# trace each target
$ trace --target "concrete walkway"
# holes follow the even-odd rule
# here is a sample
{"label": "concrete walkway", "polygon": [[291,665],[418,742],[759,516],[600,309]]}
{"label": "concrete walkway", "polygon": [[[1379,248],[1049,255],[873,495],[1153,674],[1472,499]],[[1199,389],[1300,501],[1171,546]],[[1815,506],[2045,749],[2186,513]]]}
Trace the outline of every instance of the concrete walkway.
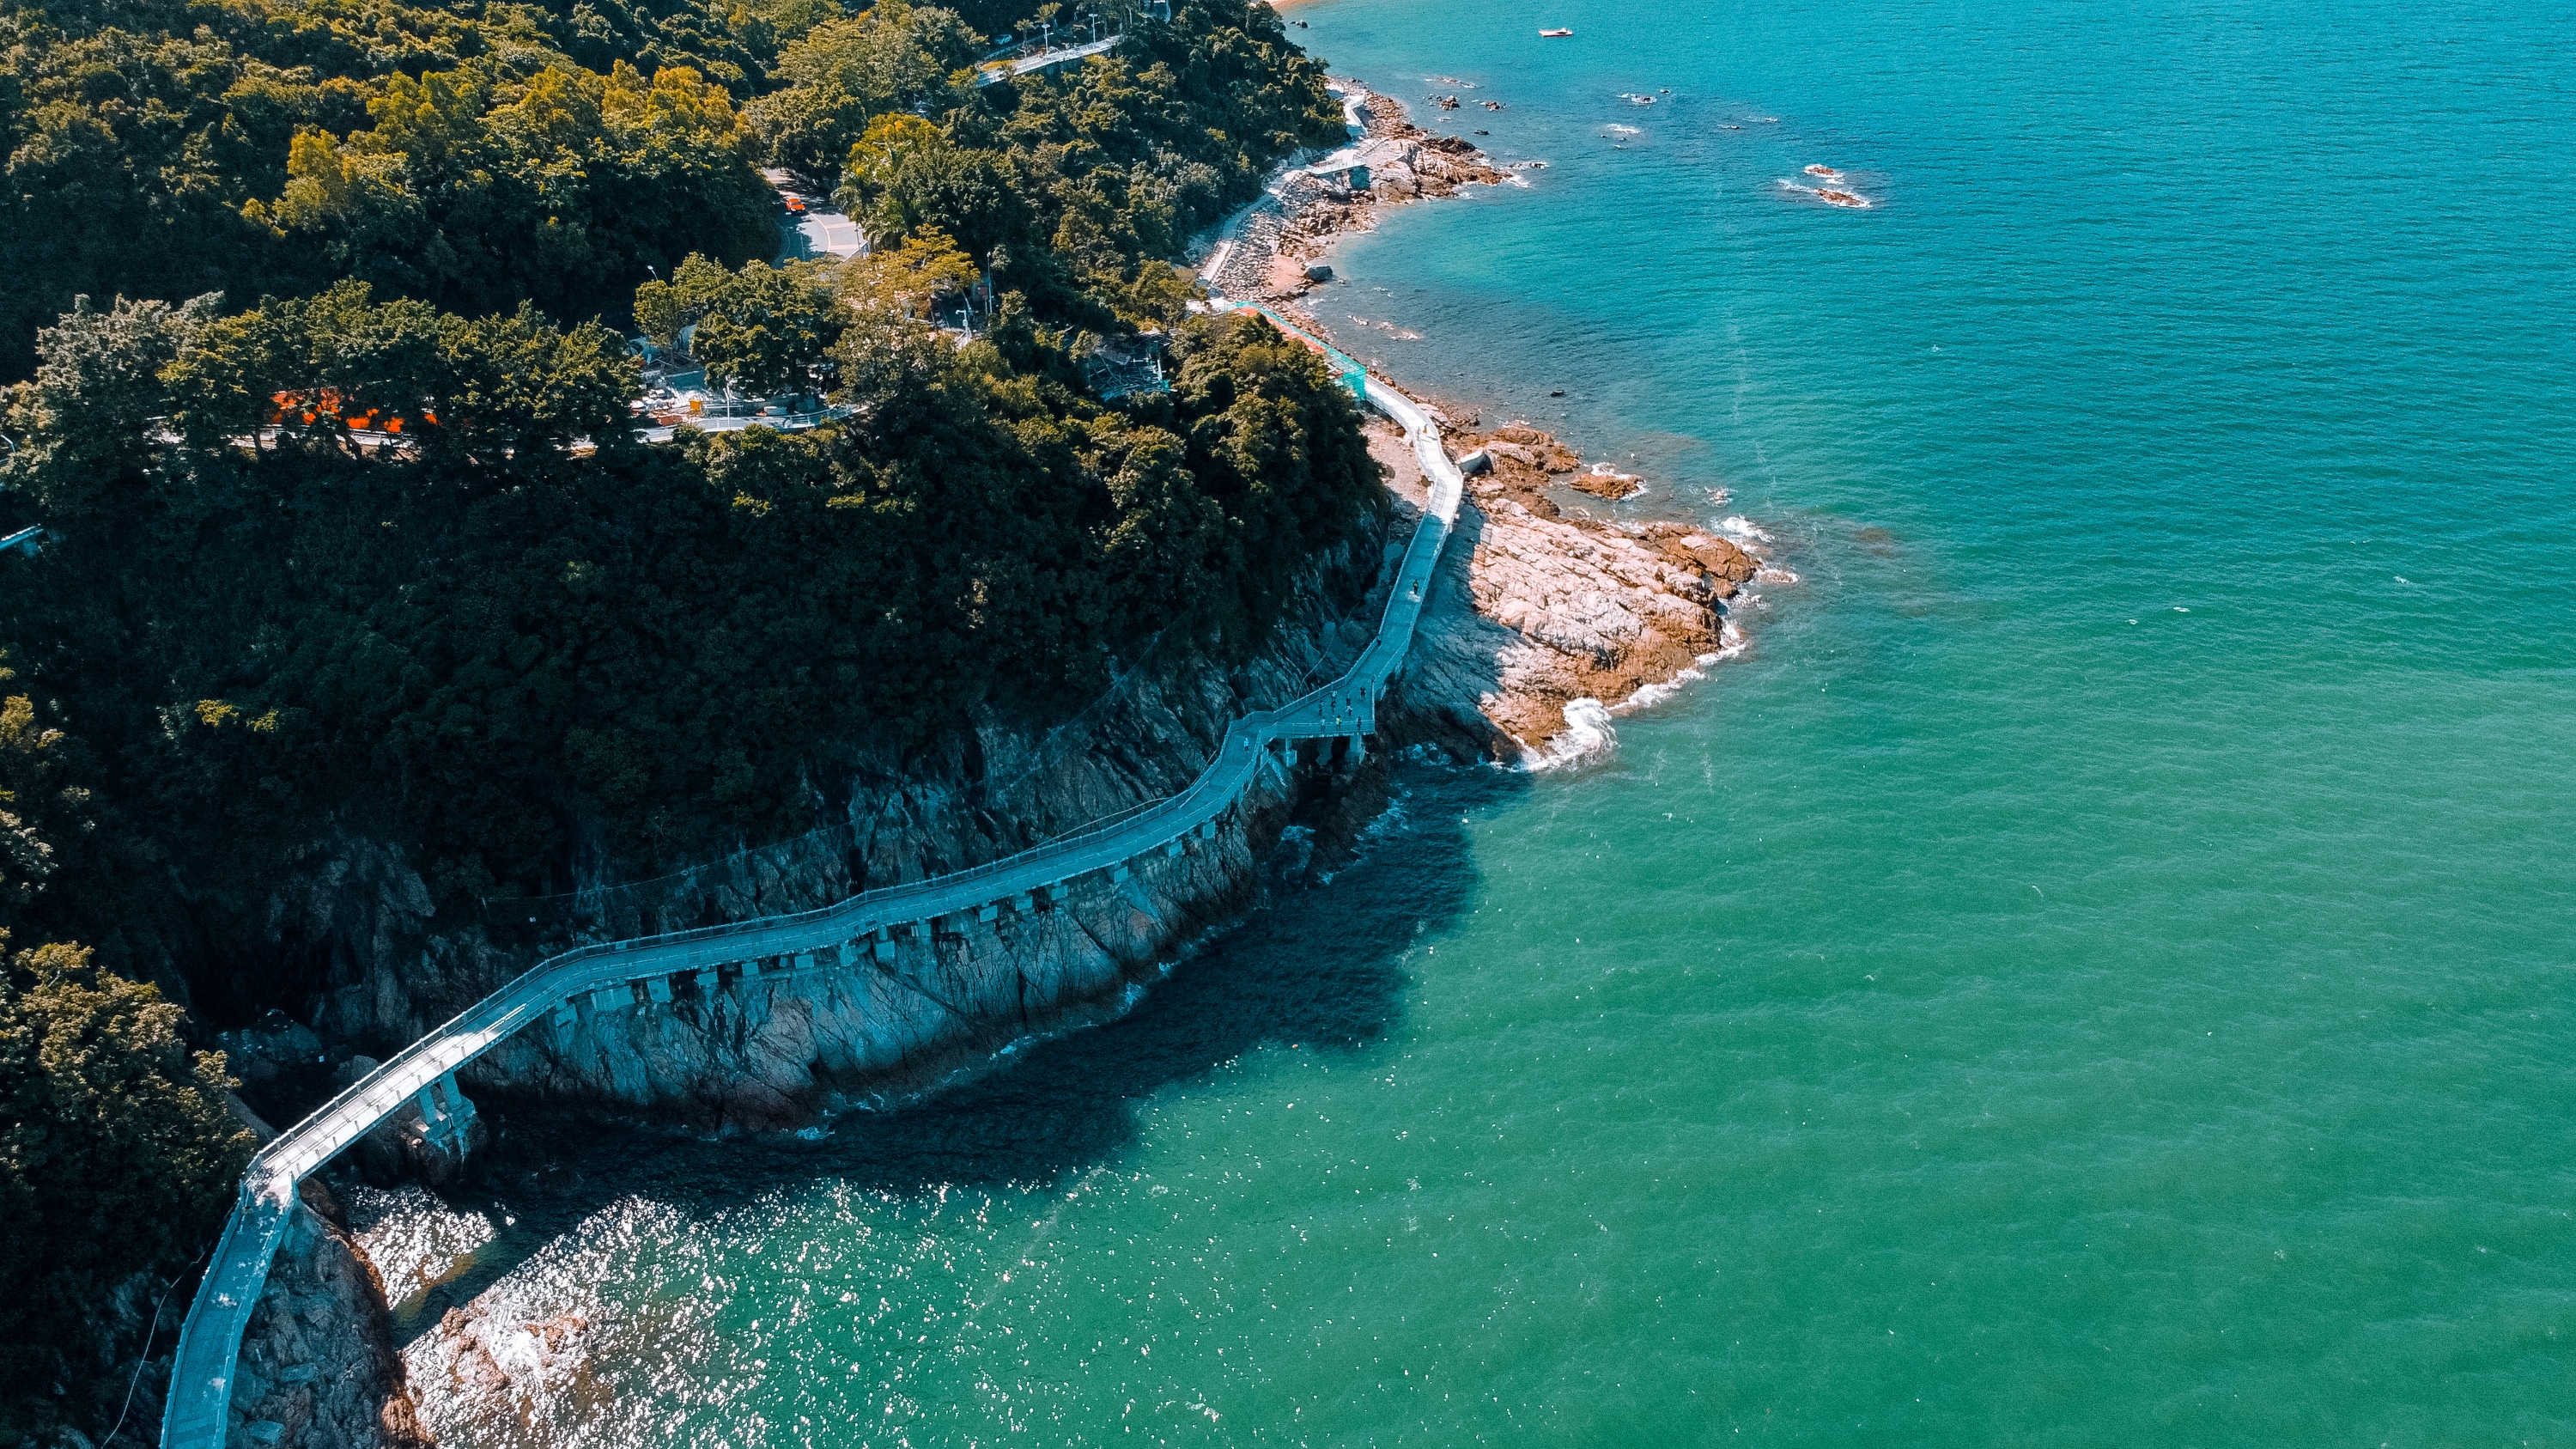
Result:
{"label": "concrete walkway", "polygon": [[1079,876],[1105,871],[1122,876],[1127,862],[1160,850],[1177,855],[1191,836],[1210,837],[1262,769],[1279,767],[1270,745],[1309,739],[1360,738],[1376,731],[1375,707],[1405,656],[1443,548],[1454,528],[1464,483],[1429,417],[1408,398],[1374,377],[1365,379],[1366,401],[1405,427],[1430,483],[1429,508],[1412,536],[1373,641],[1342,677],[1280,708],[1244,717],[1230,725],[1211,765],[1185,790],[1132,815],[969,870],[866,892],[820,910],[580,948],[549,958],[396,1056],[256,1153],[182,1330],[164,1417],[163,1449],[224,1449],[230,1432],[230,1391],[242,1341],[302,1179],[396,1113],[416,1104],[433,1134],[460,1129],[472,1111],[453,1082],[453,1073],[521,1028],[548,1020],[569,1027],[585,1014],[655,1008],[671,1000],[675,979],[707,992],[720,988],[720,968],[734,968],[742,979],[816,969],[850,969],[874,960],[879,943],[939,917],[988,910],[1031,910]]}

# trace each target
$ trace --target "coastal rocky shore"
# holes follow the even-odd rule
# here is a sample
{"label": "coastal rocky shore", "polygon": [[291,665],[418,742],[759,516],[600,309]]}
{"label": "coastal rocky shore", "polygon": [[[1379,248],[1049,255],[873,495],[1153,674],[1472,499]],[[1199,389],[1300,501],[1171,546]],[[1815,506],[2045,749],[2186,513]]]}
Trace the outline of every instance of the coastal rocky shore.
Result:
{"label": "coastal rocky shore", "polygon": [[[1625,525],[1594,515],[1572,495],[1599,496],[1597,479],[1623,479],[1622,496],[1635,491],[1632,477],[1588,471],[1574,452],[1540,429],[1514,422],[1488,431],[1454,429],[1450,447],[1461,454],[1468,487],[1457,536],[1441,566],[1403,677],[1407,706],[1421,718],[1414,728],[1451,749],[1507,762],[1546,762],[1597,745],[1600,717],[1624,704],[1645,702],[1744,644],[1727,610],[1762,568],[1748,548],[1710,529],[1663,519]],[[1419,503],[1422,483],[1399,434],[1380,429],[1377,451],[1405,496]]]}
{"label": "coastal rocky shore", "polygon": [[[1620,705],[1703,667],[1744,642],[1726,607],[1755,575],[1760,564],[1744,547],[1714,531],[1666,519],[1625,526],[1559,506],[1558,489],[1597,493],[1613,475],[1583,470],[1578,457],[1548,434],[1521,423],[1468,437],[1469,496],[1478,515],[1459,564],[1475,614],[1512,634],[1494,645],[1494,683],[1477,697],[1480,710],[1524,749],[1542,750],[1567,731],[1583,729],[1581,700]],[[1455,624],[1430,633],[1441,653],[1486,646]]]}
{"label": "coastal rocky shore", "polygon": [[[1643,702],[1745,643],[1727,608],[1762,567],[1745,544],[1685,520],[1613,521],[1572,495],[1618,504],[1646,492],[1646,480],[1599,465],[1587,468],[1574,451],[1541,430],[1516,422],[1486,432],[1442,418],[1448,445],[1470,478],[1460,537],[1443,575],[1453,597],[1427,611],[1407,678],[1414,705],[1438,719],[1435,732],[1501,760],[1546,760],[1597,741],[1600,717],[1625,704]],[[1348,151],[1283,176],[1269,215],[1250,217],[1211,267],[1210,281],[1228,294],[1267,300],[1327,337],[1332,326],[1307,305],[1332,272],[1322,261],[1342,236],[1374,227],[1386,208],[1510,181],[1511,174],[1463,137],[1434,135],[1413,122],[1402,104],[1348,79],[1336,79],[1366,135]],[[1400,435],[1382,426],[1376,452],[1403,490],[1420,484]],[[1345,174],[1356,163],[1369,163],[1366,188],[1318,184],[1311,173]]]}
{"label": "coastal rocky shore", "polygon": [[1270,198],[1239,221],[1235,234],[1206,267],[1206,277],[1217,290],[1235,299],[1285,302],[1304,294],[1317,279],[1308,268],[1344,235],[1372,228],[1384,208],[1419,200],[1456,196],[1465,186],[1502,184],[1511,178],[1468,139],[1429,132],[1414,123],[1400,104],[1346,78],[1334,81],[1360,133],[1349,147],[1313,162],[1288,169],[1275,180]]}
{"label": "coastal rocky shore", "polygon": [[[1077,878],[1062,901],[941,922],[926,938],[898,942],[891,960],[762,977],[617,1010],[583,1006],[571,1031],[524,1030],[459,1073],[475,1111],[459,1154],[408,1107],[367,1137],[339,1168],[378,1181],[455,1182],[475,1171],[496,1113],[566,1109],[711,1132],[800,1129],[855,1105],[889,1105],[986,1063],[1005,1045],[1114,1016],[1193,943],[1242,915],[1260,889],[1261,863],[1292,824],[1326,861],[1372,815],[1367,771],[1329,747],[1284,774],[1263,776],[1213,837],[1134,862],[1126,879]],[[1375,545],[1320,560],[1267,653],[1228,671],[1193,664],[1185,638],[1141,658],[1083,714],[1041,733],[987,719],[940,758],[886,766],[851,792],[868,810],[849,824],[665,877],[534,905],[534,942],[485,922],[442,924],[413,863],[380,842],[351,839],[316,845],[312,865],[266,912],[276,939],[334,962],[316,1030],[281,1017],[223,1040],[244,1080],[274,1089],[336,1042],[408,1042],[574,939],[608,939],[822,906],[874,885],[920,878],[998,857],[1180,790],[1204,768],[1233,717],[1287,700],[1346,669],[1372,635],[1411,523],[1394,515]],[[235,1420],[238,1442],[337,1449],[427,1442],[389,1336],[385,1282],[318,1178],[297,1212],[245,1338]],[[439,1381],[413,1386],[423,1393],[487,1396],[511,1370],[468,1346],[471,1313],[434,1326],[412,1357]],[[376,1064],[361,1056],[339,1058],[328,1085],[347,1085]]]}
{"label": "coastal rocky shore", "polygon": [[[351,1159],[371,1179],[446,1181],[469,1169],[496,1111],[566,1107],[715,1132],[799,1129],[854,1105],[891,1104],[984,1063],[1007,1044],[1114,1015],[1195,941],[1238,917],[1257,895],[1263,860],[1293,824],[1327,857],[1374,813],[1376,767],[1327,747],[1285,778],[1265,778],[1213,838],[1136,863],[1126,880],[1085,877],[1062,900],[939,925],[879,963],[837,963],[610,1010],[584,1005],[570,1031],[522,1031],[461,1073],[467,1094],[482,1102],[462,1161],[409,1112],[388,1122]],[[1224,672],[1191,665],[1188,639],[1159,643],[1083,714],[1041,733],[986,719],[937,758],[882,762],[855,783],[849,823],[658,880],[601,887],[473,924],[437,921],[416,865],[377,841],[326,841],[266,912],[278,944],[331,963],[316,1026],[329,1043],[407,1042],[562,946],[823,906],[857,891],[991,860],[1181,789],[1205,766],[1228,721],[1337,675],[1368,642],[1413,518],[1400,516],[1375,544],[1322,561],[1306,579],[1297,616],[1262,657]],[[1644,480],[1584,465],[1572,449],[1526,423],[1484,429],[1443,420],[1470,493],[1384,725],[1385,744],[1433,741],[1458,757],[1534,762],[1581,744],[1595,715],[1686,676],[1741,643],[1726,611],[1759,565],[1738,542],[1682,521],[1625,521],[1594,510],[1639,494]],[[399,1358],[392,1352],[383,1280],[317,1183],[253,1320],[238,1416],[260,1442],[335,1445],[425,1443],[412,1393],[487,1396],[505,1391],[516,1361],[489,1348],[517,1329],[453,1311]],[[1222,261],[1229,292],[1294,308],[1335,237],[1372,225],[1383,208],[1510,179],[1467,141],[1423,132],[1389,99],[1349,88],[1367,133],[1334,178],[1293,172]],[[227,1038],[241,1067],[314,1060],[315,1032],[297,1026]],[[1399,498],[1423,505],[1420,470],[1400,432],[1378,423],[1371,442]],[[352,1080],[374,1063],[342,1057],[336,1080]],[[445,1382],[405,1386],[402,1361]]]}

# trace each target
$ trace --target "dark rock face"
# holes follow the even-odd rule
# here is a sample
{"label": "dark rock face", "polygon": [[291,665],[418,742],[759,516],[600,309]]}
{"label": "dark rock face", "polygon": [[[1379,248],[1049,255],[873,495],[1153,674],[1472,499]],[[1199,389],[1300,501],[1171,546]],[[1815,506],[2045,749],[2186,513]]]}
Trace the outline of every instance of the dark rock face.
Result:
{"label": "dark rock face", "polygon": [[427,1449],[392,1341],[381,1279],[342,1227],[338,1205],[319,1181],[307,1181],[246,1334],[232,1393],[233,1443],[289,1445],[293,1449]]}

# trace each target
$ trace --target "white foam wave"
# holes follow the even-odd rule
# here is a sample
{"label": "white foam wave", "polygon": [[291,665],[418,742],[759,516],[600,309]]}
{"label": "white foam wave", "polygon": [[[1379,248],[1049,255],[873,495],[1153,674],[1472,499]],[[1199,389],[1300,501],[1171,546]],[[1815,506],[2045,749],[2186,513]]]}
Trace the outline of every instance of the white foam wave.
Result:
{"label": "white foam wave", "polygon": [[1535,772],[1564,767],[1604,754],[1616,746],[1616,736],[1609,708],[1596,698],[1586,697],[1568,701],[1562,709],[1567,728],[1550,740],[1546,749],[1529,762],[1528,768]]}
{"label": "white foam wave", "polygon": [[1749,639],[1731,619],[1721,623],[1719,648],[1715,651],[1698,655],[1692,667],[1682,669],[1666,680],[1644,684],[1609,712],[1613,714],[1624,714],[1653,707],[1679,693],[1685,685],[1704,679],[1706,668],[1741,655],[1749,645]]}
{"label": "white foam wave", "polygon": [[1613,123],[1605,127],[1606,131],[1614,134],[1631,135],[1640,134],[1640,128]]}
{"label": "white foam wave", "polygon": [[1705,677],[1701,669],[1694,667],[1679,671],[1668,680],[1642,685],[1615,708],[1615,712],[1623,714],[1652,707],[1680,692],[1684,685]]}
{"label": "white foam wave", "polygon": [[423,1393],[418,1402],[425,1425],[443,1443],[662,1443],[656,1421],[667,1413],[712,1413],[766,1378],[757,1348],[716,1326],[737,1292],[720,1262],[749,1236],[661,1205],[630,1199],[608,1206],[535,1252],[399,1351],[413,1385],[475,1384],[474,1392]]}
{"label": "white foam wave", "polygon": [[1755,579],[1760,582],[1783,584],[1794,584],[1800,582],[1800,576],[1789,569],[1766,565],[1757,569]]}
{"label": "white foam wave", "polygon": [[1748,541],[1771,542],[1771,536],[1749,520],[1739,515],[1729,515],[1721,520],[1718,526],[1721,531],[1740,542]]}

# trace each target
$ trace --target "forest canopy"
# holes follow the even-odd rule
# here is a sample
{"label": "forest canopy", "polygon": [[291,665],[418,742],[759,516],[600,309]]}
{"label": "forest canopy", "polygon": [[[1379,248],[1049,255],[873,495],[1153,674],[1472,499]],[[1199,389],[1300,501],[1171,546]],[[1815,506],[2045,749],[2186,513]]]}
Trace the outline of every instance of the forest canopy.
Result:
{"label": "forest canopy", "polygon": [[[858,744],[927,747],[981,708],[1042,716],[1074,706],[1141,640],[1178,618],[1227,655],[1258,647],[1298,569],[1370,525],[1383,506],[1350,398],[1263,323],[1192,318],[1178,251],[1296,149],[1340,138],[1322,75],[1264,6],[1206,0],[1136,27],[1113,54],[987,87],[971,83],[986,26],[1014,20],[888,0],[852,15],[830,0],[728,6],[341,6],[320,0],[144,0],[128,7],[4,9],[17,247],[29,378],[10,394],[0,523],[45,525],[42,554],[0,560],[0,631],[95,790],[102,824],[71,846],[40,926],[236,1011],[277,1002],[220,969],[222,915],[135,898],[157,871],[222,901],[257,899],[322,832],[357,830],[413,853],[443,911],[671,865],[835,818]],[[628,430],[640,383],[628,327],[751,393],[829,394],[847,416],[811,433],[741,432],[642,446]],[[757,164],[800,166],[845,201],[871,245],[849,261],[779,261],[778,203]],[[1083,385],[1090,350],[1143,330],[1168,357],[1175,386],[1106,404]]]}
{"label": "forest canopy", "polygon": [[[1180,251],[1294,152],[1342,137],[1322,76],[1264,5],[1187,0],[1088,62],[979,87],[972,67],[1029,11],[1006,0],[848,8],[837,0],[0,0],[0,111],[10,185],[0,204],[1,531],[40,526],[42,549],[0,558],[0,927],[21,943],[0,978],[0,1093],[9,1099],[0,1206],[10,1241],[92,1245],[10,1268],[0,1438],[62,1422],[97,1436],[90,1382],[145,1350],[108,1306],[185,1274],[242,1153],[221,1060],[186,1049],[189,1032],[310,1006],[335,966],[268,908],[330,840],[370,840],[418,869],[442,927],[575,882],[651,873],[841,818],[865,761],[936,751],[974,718],[1061,719],[1173,629],[1201,665],[1257,650],[1305,573],[1374,532],[1388,508],[1351,399],[1308,352],[1255,318],[1194,316]],[[639,438],[637,334],[750,393],[832,398],[826,426]],[[867,255],[837,262],[783,256],[780,200],[763,166],[838,198],[867,235]],[[1085,361],[1105,342],[1160,351],[1171,386],[1105,400],[1085,384]]]}

